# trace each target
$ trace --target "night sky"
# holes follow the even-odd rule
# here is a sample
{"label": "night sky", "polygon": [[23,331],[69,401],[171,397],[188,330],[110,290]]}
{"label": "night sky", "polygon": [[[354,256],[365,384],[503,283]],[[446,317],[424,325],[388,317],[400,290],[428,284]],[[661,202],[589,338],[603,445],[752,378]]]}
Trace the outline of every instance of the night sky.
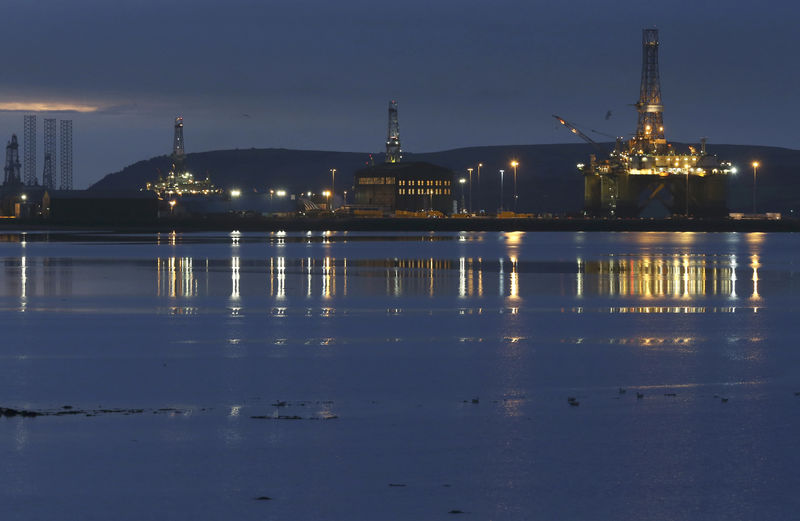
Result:
{"label": "night sky", "polygon": [[797,148],[800,71],[796,57],[796,26],[800,8],[795,2],[654,2],[422,0],[383,2],[360,0],[149,1],[126,2],[42,0],[5,5],[3,30],[4,68],[0,85],[0,138],[6,142],[12,133],[22,134],[22,111],[34,106],[73,107],[83,112],[34,112],[40,116],[37,173],[41,179],[42,116],[74,119],[75,186],[84,187],[131,162],[170,152],[173,117],[184,115],[187,152],[232,148],[273,147],[371,152],[383,150],[388,100],[398,99],[403,150],[425,152],[465,146],[575,142],[550,116],[554,112],[580,125],[618,135],[633,132],[640,76],[642,27],[659,27],[664,120],[668,140],[693,141],[708,135],[710,143],[758,144]]}

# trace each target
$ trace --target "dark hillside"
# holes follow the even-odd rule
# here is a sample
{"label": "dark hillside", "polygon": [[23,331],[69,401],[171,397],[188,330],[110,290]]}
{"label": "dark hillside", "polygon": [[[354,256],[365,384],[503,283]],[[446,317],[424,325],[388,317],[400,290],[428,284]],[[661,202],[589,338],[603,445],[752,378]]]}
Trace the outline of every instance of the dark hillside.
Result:
{"label": "dark hillside", "polygon": [[[519,160],[518,177],[519,211],[560,212],[578,212],[582,205],[583,179],[576,171],[576,164],[588,162],[588,156],[596,150],[586,144],[505,146],[474,147],[422,154],[404,154],[407,161],[425,161],[453,169],[459,175],[467,176],[467,168],[483,163],[479,184],[476,169],[473,174],[473,207],[494,210],[499,206],[500,178],[498,169],[505,169],[504,183],[506,208],[512,205],[513,173],[509,164],[512,159]],[[187,154],[187,166],[197,176],[209,175],[217,186],[263,192],[271,189],[285,189],[293,193],[310,190],[318,192],[330,186],[330,168],[336,168],[336,193],[352,189],[353,173],[367,164],[369,157],[368,153],[312,151],[280,149],[236,149]],[[740,171],[730,179],[730,206],[732,210],[750,211],[752,204],[752,160],[757,159],[762,163],[758,173],[758,191],[759,211],[769,210],[787,213],[798,208],[798,196],[800,192],[800,151],[773,147],[734,145],[709,145],[708,150],[735,164]],[[103,190],[140,188],[169,168],[169,157],[162,156],[135,163],[114,174],[110,174],[90,188]],[[376,154],[375,161],[380,163],[384,156]],[[612,145],[602,144],[610,150]]]}

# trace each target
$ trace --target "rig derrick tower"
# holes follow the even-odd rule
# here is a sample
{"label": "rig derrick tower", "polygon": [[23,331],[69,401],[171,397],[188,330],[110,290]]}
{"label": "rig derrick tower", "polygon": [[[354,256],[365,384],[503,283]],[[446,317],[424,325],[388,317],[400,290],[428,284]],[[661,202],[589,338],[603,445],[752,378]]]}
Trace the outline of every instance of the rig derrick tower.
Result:
{"label": "rig derrick tower", "polygon": [[23,144],[24,154],[24,161],[23,165],[24,171],[24,181],[27,186],[34,186],[38,184],[36,174],[36,115],[24,115],[24,122]]}
{"label": "rig derrick tower", "polygon": [[386,144],[386,152],[385,163],[398,163],[402,157],[402,153],[399,133],[398,112],[398,105],[396,101],[392,100],[389,105],[388,114],[388,128]]}
{"label": "rig derrick tower", "polygon": [[185,169],[184,161],[185,157],[185,151],[183,129],[183,118],[179,116],[175,118],[172,159],[173,167],[173,174],[182,174]]}
{"label": "rig derrick tower", "polygon": [[42,183],[45,189],[52,190],[56,188],[56,119],[44,118],[44,159]]}
{"label": "rig derrick tower", "polygon": [[643,29],[643,51],[640,96],[636,106],[638,113],[638,119],[637,130],[631,144],[632,152],[662,154],[666,147],[666,142],[663,123],[663,107],[661,95],[658,54],[659,39],[657,29]]}
{"label": "rig derrick tower", "polygon": [[19,160],[19,147],[16,134],[13,134],[11,139],[8,143],[6,149],[6,159],[4,173],[5,171],[4,185],[9,187],[22,185],[20,174],[21,164]]}

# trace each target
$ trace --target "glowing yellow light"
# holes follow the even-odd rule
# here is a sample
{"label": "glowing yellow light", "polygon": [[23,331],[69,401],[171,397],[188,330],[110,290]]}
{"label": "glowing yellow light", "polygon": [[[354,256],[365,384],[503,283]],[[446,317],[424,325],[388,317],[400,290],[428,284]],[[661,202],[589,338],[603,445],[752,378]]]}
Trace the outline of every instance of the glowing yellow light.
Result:
{"label": "glowing yellow light", "polygon": [[25,201],[26,199],[27,201],[27,196],[26,194],[22,194],[21,196],[21,200]]}
{"label": "glowing yellow light", "polygon": [[755,168],[759,167],[760,165],[761,164],[757,161],[753,161],[755,162],[752,162],[752,167]]}
{"label": "glowing yellow light", "polygon": [[276,193],[276,194],[278,197],[282,197],[286,196],[286,191],[284,190],[278,190]]}
{"label": "glowing yellow light", "polygon": [[231,197],[236,198],[240,196],[241,195],[241,191],[238,189],[231,189],[230,192]]}
{"label": "glowing yellow light", "polygon": [[519,164],[517,161],[512,161],[511,164],[512,167],[516,168]]}
{"label": "glowing yellow light", "polygon": [[322,195],[327,198],[328,197],[330,196],[330,191],[326,190],[322,192]]}

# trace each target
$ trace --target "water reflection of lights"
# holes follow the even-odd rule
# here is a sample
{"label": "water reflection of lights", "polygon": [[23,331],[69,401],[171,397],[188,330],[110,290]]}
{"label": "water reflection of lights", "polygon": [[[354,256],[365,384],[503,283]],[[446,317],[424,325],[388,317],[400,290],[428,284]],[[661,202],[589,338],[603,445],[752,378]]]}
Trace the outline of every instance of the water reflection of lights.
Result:
{"label": "water reflection of lights", "polygon": [[[737,297],[736,255],[714,256],[676,254],[645,256],[613,256],[603,260],[577,259],[573,262],[552,262],[522,261],[515,255],[500,257],[485,265],[481,258],[463,256],[456,259],[338,259],[332,256],[293,258],[274,256],[260,262],[233,256],[226,262],[231,275],[230,298],[239,299],[241,270],[255,267],[267,278],[264,290],[271,297],[282,300],[292,291],[310,297],[317,295],[327,299],[346,294],[354,282],[367,290],[392,296],[423,295],[435,296],[450,292],[461,300],[484,296],[485,291],[507,299],[504,312],[521,311],[521,303],[527,291],[559,292],[562,297],[576,296],[582,300],[579,312],[589,310],[587,299],[598,296],[631,297],[641,301],[613,307],[623,313],[627,309],[651,309],[655,312],[666,307],[692,308],[692,300],[707,296]],[[158,274],[158,294],[176,298],[197,296],[202,277],[206,294],[213,290],[214,272],[220,269],[223,261],[205,260],[205,268],[196,270],[192,257],[168,257],[156,259]],[[749,265],[753,285],[752,302],[763,302],[759,255],[751,255]],[[31,273],[27,258],[17,275],[17,282]],[[682,303],[656,301],[664,298],[679,299]],[[295,286],[290,285],[291,280],[301,283]],[[484,281],[485,272],[492,277]]]}
{"label": "water reflection of lights", "polygon": [[434,295],[434,260],[432,257],[429,261],[429,294],[432,298]]}
{"label": "water reflection of lights", "polygon": [[510,287],[509,298],[514,299],[519,299],[519,276],[517,270],[517,259],[515,255],[510,258],[511,262]]}
{"label": "water reflection of lights", "polygon": [[500,296],[504,296],[504,259],[500,257],[499,262],[499,276],[498,280],[499,294]]}
{"label": "water reflection of lights", "polygon": [[587,278],[592,277],[597,279],[596,295],[638,296],[647,299],[658,297],[669,297],[685,299],[708,295],[719,295],[735,297],[736,265],[735,255],[717,258],[700,255],[693,256],[681,254],[670,256],[647,256],[632,258],[621,258],[615,257],[601,261],[589,261],[577,260],[577,271],[576,294],[580,297],[584,297],[589,289],[586,284]]}
{"label": "water reflection of lights", "polygon": [[196,283],[193,272],[193,260],[189,257],[170,257],[164,260],[157,258],[157,294],[160,296],[165,293],[171,298],[186,297],[191,297],[195,295],[196,291]]}
{"label": "water reflection of lights", "polygon": [[239,285],[240,279],[240,258],[237,256],[231,258],[231,279],[232,283],[231,296],[232,299],[239,299],[240,295]]}
{"label": "water reflection of lights", "polygon": [[323,262],[322,285],[322,296],[325,298],[329,298],[334,295],[336,291],[335,282],[336,273],[335,270],[335,261],[331,262],[331,257],[325,257]]}
{"label": "water reflection of lights", "polygon": [[760,300],[761,298],[758,291],[758,283],[759,279],[758,274],[758,270],[761,266],[759,260],[759,256],[755,254],[751,256],[751,262],[750,266],[752,270],[753,294],[752,292],[751,300]]}
{"label": "water reflection of lights", "polygon": [[[307,270],[307,297],[311,297],[312,293],[312,260],[309,256],[306,260]],[[309,234],[312,232],[308,232]]]}
{"label": "water reflection of lights", "polygon": [[27,262],[27,256],[22,256],[20,260],[20,311],[25,312],[27,305],[27,288],[28,276],[27,271],[28,267]]}
{"label": "water reflection of lights", "polygon": [[466,289],[467,285],[466,278],[466,261],[464,257],[460,257],[459,262],[459,298],[466,298]]}

